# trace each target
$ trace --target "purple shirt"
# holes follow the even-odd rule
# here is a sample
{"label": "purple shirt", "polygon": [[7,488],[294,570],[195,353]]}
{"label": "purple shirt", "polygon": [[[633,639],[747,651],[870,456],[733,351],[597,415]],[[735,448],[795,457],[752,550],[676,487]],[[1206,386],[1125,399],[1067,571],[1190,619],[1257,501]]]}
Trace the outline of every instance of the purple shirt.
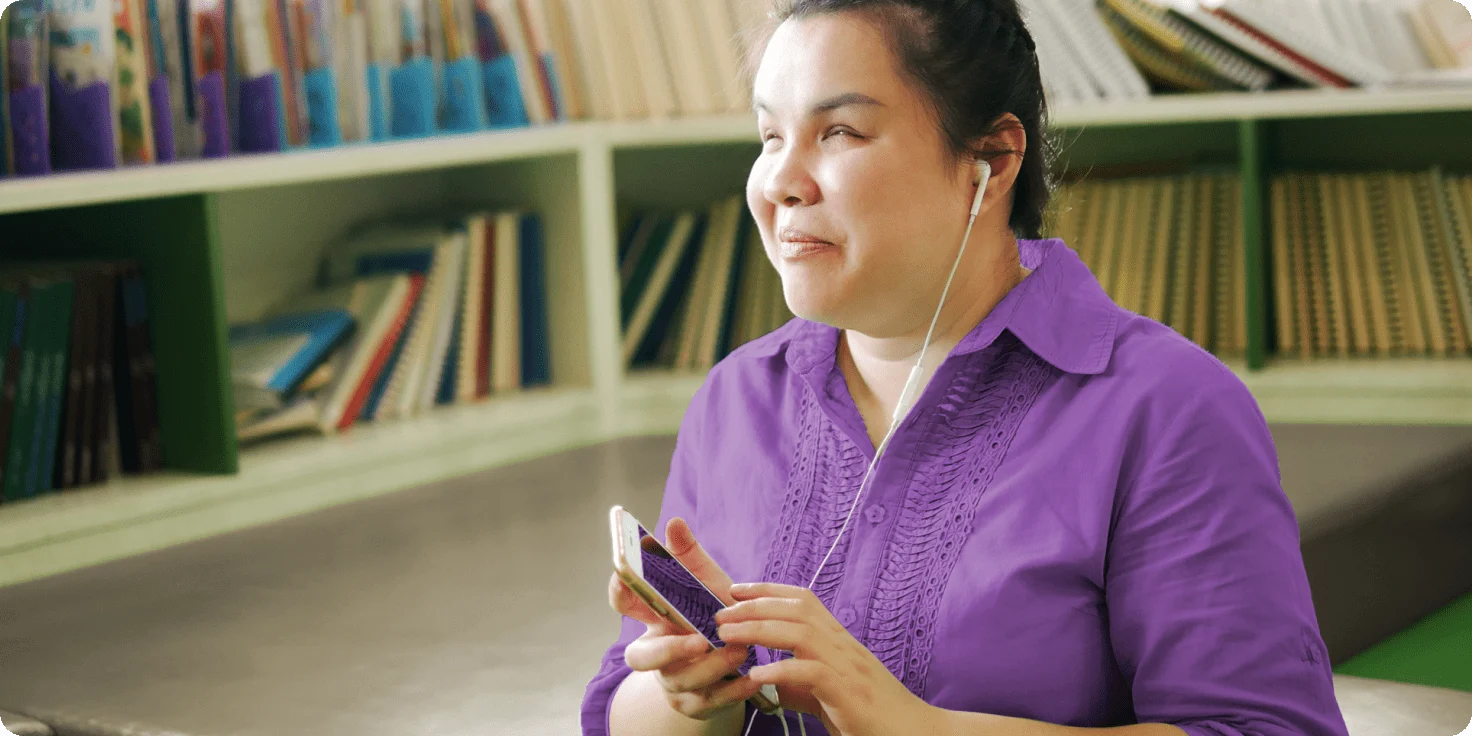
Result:
{"label": "purple shirt", "polygon": [[[911,690],[933,706],[1085,727],[1168,722],[1195,736],[1346,736],[1300,553],[1297,520],[1280,486],[1276,453],[1264,418],[1243,383],[1218,360],[1168,328],[1115,306],[1076,254],[1059,240],[1021,241],[1023,264],[1034,270],[951,352],[894,436],[846,533],[813,589],[831,612]],[[658,526],[680,515],[732,579],[805,585],[835,537],[875,449],[835,361],[838,329],[799,319],[734,351],[714,369],[692,400],[679,432]],[[610,696],[629,671],[621,652],[645,627],[629,618],[585,691],[583,734],[606,734]],[[752,734],[782,734],[777,718],[758,715]],[[806,720],[810,734],[823,732],[815,719]]]}

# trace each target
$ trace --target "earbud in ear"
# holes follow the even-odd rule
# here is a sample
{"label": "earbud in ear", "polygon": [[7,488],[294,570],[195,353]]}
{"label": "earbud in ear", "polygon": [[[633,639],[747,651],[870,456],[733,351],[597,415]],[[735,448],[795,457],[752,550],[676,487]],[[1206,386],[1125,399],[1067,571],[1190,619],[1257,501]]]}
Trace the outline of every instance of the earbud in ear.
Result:
{"label": "earbud in ear", "polygon": [[991,168],[988,162],[980,160],[977,164],[977,171],[974,185],[978,187],[970,209],[970,214],[972,218],[978,214],[991,173]]}
{"label": "earbud in ear", "polygon": [[983,161],[977,162],[975,175],[973,181],[973,186],[982,186],[983,182],[989,178],[991,171],[990,163]]}

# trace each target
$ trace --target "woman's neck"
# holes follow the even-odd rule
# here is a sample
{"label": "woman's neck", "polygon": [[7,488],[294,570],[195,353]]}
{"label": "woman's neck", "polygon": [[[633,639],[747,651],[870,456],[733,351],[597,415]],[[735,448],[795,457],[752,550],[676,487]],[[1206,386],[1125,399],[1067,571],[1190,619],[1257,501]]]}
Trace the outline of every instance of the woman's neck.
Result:
{"label": "woman's neck", "polygon": [[[889,426],[888,422],[921,349],[933,315],[927,313],[902,335],[875,337],[852,330],[843,330],[840,334],[836,360],[876,446]],[[934,334],[926,354],[921,385],[926,385],[942,361],[958,343],[977,326],[1030,271],[1022,266],[1013,240],[1010,248],[1002,244],[988,250],[995,255],[971,268],[969,279],[958,272],[945,305],[936,321]]]}

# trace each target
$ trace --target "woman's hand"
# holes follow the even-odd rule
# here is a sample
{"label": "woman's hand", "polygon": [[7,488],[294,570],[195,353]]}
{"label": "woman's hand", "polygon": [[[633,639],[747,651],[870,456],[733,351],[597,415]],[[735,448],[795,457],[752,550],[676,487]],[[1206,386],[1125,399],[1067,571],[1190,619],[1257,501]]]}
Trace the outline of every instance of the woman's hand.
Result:
{"label": "woman's hand", "polygon": [[[687,633],[661,618],[614,574],[609,583],[610,604],[615,611],[640,621],[647,626],[646,632],[627,647],[624,654],[626,664],[635,671],[652,673],[664,690],[670,708],[685,716],[697,720],[708,720],[732,709],[743,709],[742,703],[757,692],[760,685],[745,677],[727,679],[748,657],[748,647],[731,644],[711,651],[703,635]],[[666,530],[667,549],[728,606],[733,602],[729,592],[731,580],[700,546],[683,519],[670,520]]]}
{"label": "woman's hand", "polygon": [[932,733],[942,712],[911,693],[864,645],[854,638],[833,616],[811,591],[800,587],[768,583],[732,585],[729,593],[738,602],[717,614],[718,636],[729,645],[758,645],[792,652],[794,657],[751,669],[748,676],[758,684],[775,683],[783,707],[816,715],[833,736],[858,736]]}

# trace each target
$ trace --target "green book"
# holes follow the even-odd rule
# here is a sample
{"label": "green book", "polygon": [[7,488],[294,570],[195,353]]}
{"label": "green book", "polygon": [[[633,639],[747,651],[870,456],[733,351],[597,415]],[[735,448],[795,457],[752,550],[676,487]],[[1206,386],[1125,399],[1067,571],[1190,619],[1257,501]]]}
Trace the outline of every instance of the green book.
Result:
{"label": "green book", "polygon": [[[0,287],[0,387],[3,387],[3,381],[7,368],[13,367],[8,364],[10,339],[14,331],[19,303],[19,296],[12,288]],[[3,489],[4,470],[7,464],[6,448],[4,439],[0,439],[0,499],[4,498]]]}
{"label": "green book", "polygon": [[[13,332],[19,298],[16,292],[8,288],[0,287],[0,336],[4,336],[5,340],[0,340],[0,379],[3,379],[7,365],[8,349],[9,337]],[[4,448],[0,448],[1,453]]]}
{"label": "green book", "polygon": [[46,434],[49,423],[49,408],[52,397],[52,380],[55,358],[54,346],[59,312],[60,284],[49,278],[37,277],[41,285],[36,289],[39,320],[36,324],[36,370],[33,380],[32,397],[28,430],[28,453],[22,497],[33,497],[47,488],[41,476],[45,469]]}
{"label": "green book", "polygon": [[16,387],[16,399],[8,451],[8,459],[4,482],[4,496],[6,500],[16,500],[26,496],[29,486],[27,479],[34,430],[38,367],[42,328],[48,300],[44,298],[45,287],[30,281],[29,293],[25,297],[25,327]]}
{"label": "green book", "polygon": [[38,472],[33,494],[55,489],[56,461],[59,446],[62,410],[66,393],[75,291],[73,280],[62,280],[53,285],[53,314],[48,334],[50,359],[46,399],[40,406],[38,428],[41,433],[41,450],[38,459]]}

